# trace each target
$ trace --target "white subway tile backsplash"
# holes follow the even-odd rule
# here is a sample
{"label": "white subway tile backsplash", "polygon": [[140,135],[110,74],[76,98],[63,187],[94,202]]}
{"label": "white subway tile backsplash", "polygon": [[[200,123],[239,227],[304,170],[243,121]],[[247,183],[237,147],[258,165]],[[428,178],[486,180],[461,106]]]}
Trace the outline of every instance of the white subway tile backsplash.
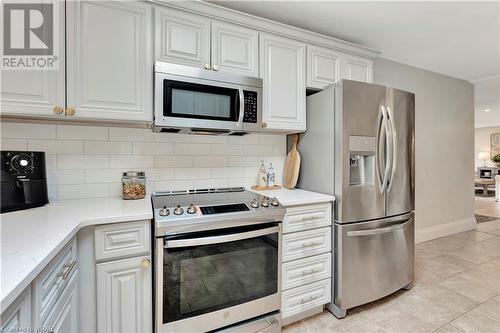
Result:
{"label": "white subway tile backsplash", "polygon": [[84,150],[85,154],[126,154],[128,155],[132,154],[132,142],[112,142],[104,141],[106,142],[98,141],[86,141],[84,144]]}
{"label": "white subway tile backsplash", "polygon": [[17,123],[1,122],[1,138],[10,138],[33,139],[56,139],[56,126],[54,125],[39,124]]}
{"label": "white subway tile backsplash", "polygon": [[175,146],[175,154],[178,155],[210,155],[211,153],[211,145],[209,144],[198,144],[180,143],[176,143]]}
{"label": "white subway tile backsplash", "polygon": [[109,128],[109,141],[127,141],[148,142],[152,142],[154,138],[154,133],[149,129],[127,128]]}
{"label": "white subway tile backsplash", "polygon": [[28,140],[28,150],[35,151],[43,151],[47,154],[83,154],[84,150],[82,141],[50,140]]}
{"label": "white subway tile backsplash", "polygon": [[212,156],[194,156],[194,167],[223,167],[227,166],[227,157],[223,156],[216,157]]}
{"label": "white subway tile backsplash", "polygon": [[175,178],[178,179],[199,179],[210,178],[212,175],[212,170],[209,168],[175,168]]}
{"label": "white subway tile backsplash", "polygon": [[136,168],[140,169],[141,168],[152,168],[154,165],[154,155],[110,155],[109,158],[110,168],[134,169]]}
{"label": "white subway tile backsplash", "polygon": [[109,197],[109,188],[108,184],[79,184],[77,185],[59,185],[58,190],[58,199],[60,200],[79,199],[90,198]]}
{"label": "white subway tile backsplash", "polygon": [[109,156],[105,155],[57,155],[57,169],[77,169],[81,168],[90,169],[94,169],[109,168]]}
{"label": "white subway tile backsplash", "polygon": [[56,185],[67,184],[80,184],[84,183],[84,170],[62,170],[48,169],[47,172],[47,176],[50,180],[52,184]]}
{"label": "white subway tile backsplash", "polygon": [[133,142],[133,154],[138,155],[168,155],[174,152],[174,143],[153,143]]}
{"label": "white subway tile backsplash", "polygon": [[212,147],[212,155],[223,156],[237,156],[244,155],[244,145],[232,144],[213,144]]}
{"label": "white subway tile backsplash", "polygon": [[158,168],[183,167],[193,167],[194,165],[194,157],[192,156],[181,156],[170,155],[166,156],[155,156],[155,167]]}
{"label": "white subway tile backsplash", "polygon": [[263,145],[258,144],[254,145],[245,145],[245,155],[272,155],[273,150],[273,146],[271,145]]}
{"label": "white subway tile backsplash", "polygon": [[1,139],[0,142],[0,146],[2,150],[16,150],[23,151],[27,150],[27,140],[25,139]]}
{"label": "white subway tile backsplash", "polygon": [[1,123],[0,144],[3,149],[27,150],[31,149],[45,151],[50,200],[58,200],[117,196],[121,196],[121,176],[123,171],[134,170],[145,171],[147,180],[147,194],[153,191],[235,186],[251,186],[256,184],[258,171],[262,158],[268,168],[271,161],[275,169],[277,184],[281,183],[282,173],[285,157],[286,135],[251,134],[240,137],[226,136],[207,136],[165,133],[155,133],[148,129],[114,128],[91,126],[32,124],[24,123]]}
{"label": "white subway tile backsplash", "polygon": [[56,131],[58,140],[97,140],[104,141],[108,140],[108,133],[109,131],[107,127],[87,126],[63,125],[57,125]]}

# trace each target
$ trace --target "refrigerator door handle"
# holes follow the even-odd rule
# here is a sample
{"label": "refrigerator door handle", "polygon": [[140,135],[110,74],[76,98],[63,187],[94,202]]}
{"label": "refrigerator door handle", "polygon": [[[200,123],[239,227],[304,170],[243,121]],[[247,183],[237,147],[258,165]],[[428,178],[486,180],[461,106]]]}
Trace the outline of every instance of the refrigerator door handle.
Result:
{"label": "refrigerator door handle", "polygon": [[[377,176],[380,192],[380,193],[384,193],[386,187],[387,181],[388,172],[387,157],[385,163],[385,168],[383,165],[383,156],[381,156],[381,149],[380,151],[381,140],[385,140],[387,148],[387,125],[385,107],[380,105],[379,111],[377,123],[378,123],[376,142],[376,153],[377,171]],[[382,169],[384,169],[384,173],[382,175]],[[385,157],[387,156],[387,152],[385,152]],[[384,134],[382,137],[382,133]]]}
{"label": "refrigerator door handle", "polygon": [[406,221],[387,227],[378,228],[374,229],[367,229],[363,230],[349,231],[347,232],[347,236],[351,237],[358,236],[366,236],[375,235],[393,232],[400,229],[405,228],[408,223],[411,219],[406,220]]}
{"label": "refrigerator door handle", "polygon": [[397,165],[397,134],[394,120],[393,116],[389,107],[387,107],[387,113],[388,123],[390,128],[392,145],[391,154],[389,157],[391,160],[391,171],[390,178],[388,179],[387,190],[388,193],[391,190]]}

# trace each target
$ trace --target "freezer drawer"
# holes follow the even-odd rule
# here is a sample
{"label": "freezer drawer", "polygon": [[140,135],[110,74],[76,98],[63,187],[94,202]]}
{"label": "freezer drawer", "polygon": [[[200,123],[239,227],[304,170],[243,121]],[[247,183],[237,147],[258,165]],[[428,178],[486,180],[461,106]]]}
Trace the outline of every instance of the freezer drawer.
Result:
{"label": "freezer drawer", "polygon": [[335,237],[337,238],[335,256],[334,302],[337,307],[344,310],[379,299],[396,291],[410,284],[413,280],[414,248],[414,214],[410,213],[394,217],[366,222],[349,224],[335,224]]}

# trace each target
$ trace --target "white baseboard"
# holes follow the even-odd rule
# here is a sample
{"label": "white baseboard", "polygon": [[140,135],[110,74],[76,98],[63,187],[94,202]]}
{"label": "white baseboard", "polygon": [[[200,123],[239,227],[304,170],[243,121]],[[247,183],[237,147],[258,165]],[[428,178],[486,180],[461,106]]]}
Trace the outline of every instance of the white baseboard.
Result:
{"label": "white baseboard", "polygon": [[419,243],[438,238],[443,237],[457,233],[476,229],[476,221],[474,217],[470,217],[472,218],[452,222],[435,226],[425,228],[421,229],[416,229],[415,234],[415,243]]}

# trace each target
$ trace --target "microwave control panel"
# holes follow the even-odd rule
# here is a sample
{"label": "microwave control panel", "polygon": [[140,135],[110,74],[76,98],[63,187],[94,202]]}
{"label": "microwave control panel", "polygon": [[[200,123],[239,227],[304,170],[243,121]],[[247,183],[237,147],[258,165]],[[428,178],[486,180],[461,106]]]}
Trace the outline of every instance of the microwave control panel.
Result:
{"label": "microwave control panel", "polygon": [[257,93],[253,91],[244,91],[244,113],[243,122],[248,123],[257,123]]}

